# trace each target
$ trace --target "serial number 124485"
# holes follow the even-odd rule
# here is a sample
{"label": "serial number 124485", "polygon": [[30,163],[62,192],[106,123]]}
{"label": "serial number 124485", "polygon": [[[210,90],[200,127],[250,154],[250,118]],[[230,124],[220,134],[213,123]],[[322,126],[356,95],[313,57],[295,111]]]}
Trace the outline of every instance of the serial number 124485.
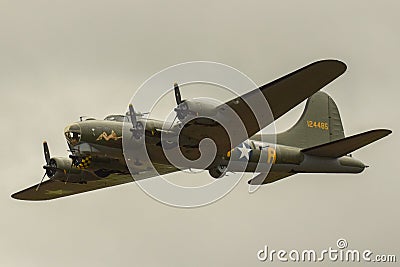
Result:
{"label": "serial number 124485", "polygon": [[320,122],[309,120],[307,120],[307,126],[310,128],[318,128],[323,130],[327,130],[329,129],[328,127],[328,123],[326,122]]}

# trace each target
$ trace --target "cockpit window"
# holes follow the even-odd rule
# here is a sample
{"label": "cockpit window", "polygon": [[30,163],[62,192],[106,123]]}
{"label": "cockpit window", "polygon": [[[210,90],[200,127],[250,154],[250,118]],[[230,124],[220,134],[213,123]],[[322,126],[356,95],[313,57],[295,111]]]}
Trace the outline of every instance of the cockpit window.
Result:
{"label": "cockpit window", "polygon": [[108,116],[103,120],[112,121],[124,122],[128,121],[127,117],[123,115],[110,115]]}
{"label": "cockpit window", "polygon": [[70,125],[69,125],[64,129],[64,133],[67,140],[68,144],[73,146],[79,143],[81,139],[81,129],[79,125],[80,124],[75,123]]}
{"label": "cockpit window", "polygon": [[65,135],[67,140],[71,145],[75,145],[79,142],[81,138],[81,134],[77,132],[76,132],[69,131],[65,132]]}

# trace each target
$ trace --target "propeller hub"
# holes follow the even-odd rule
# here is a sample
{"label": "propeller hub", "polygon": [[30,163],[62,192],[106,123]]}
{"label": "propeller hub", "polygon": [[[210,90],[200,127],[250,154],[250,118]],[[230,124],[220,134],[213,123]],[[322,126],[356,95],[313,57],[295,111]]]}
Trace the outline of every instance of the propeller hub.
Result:
{"label": "propeller hub", "polygon": [[45,168],[46,175],[50,178],[54,176],[56,174],[57,170],[57,164],[55,160],[54,159],[50,159],[50,160],[49,164],[43,166],[44,170]]}

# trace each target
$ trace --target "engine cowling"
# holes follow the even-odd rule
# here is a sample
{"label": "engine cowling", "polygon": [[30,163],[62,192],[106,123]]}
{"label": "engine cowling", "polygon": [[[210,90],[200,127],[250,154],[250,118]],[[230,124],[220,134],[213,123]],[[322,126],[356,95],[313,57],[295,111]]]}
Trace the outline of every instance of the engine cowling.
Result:
{"label": "engine cowling", "polygon": [[46,168],[46,173],[50,179],[58,180],[62,180],[62,181],[66,180],[68,174],[74,176],[72,175],[80,174],[81,170],[74,167],[72,163],[72,159],[71,158],[61,157],[54,157],[50,159],[49,166],[51,168]]}
{"label": "engine cowling", "polygon": [[189,120],[195,117],[205,117],[207,118],[212,117],[216,115],[217,111],[216,107],[219,106],[215,103],[211,103],[197,100],[185,100],[180,104],[175,109],[178,119],[182,121],[185,120]]}

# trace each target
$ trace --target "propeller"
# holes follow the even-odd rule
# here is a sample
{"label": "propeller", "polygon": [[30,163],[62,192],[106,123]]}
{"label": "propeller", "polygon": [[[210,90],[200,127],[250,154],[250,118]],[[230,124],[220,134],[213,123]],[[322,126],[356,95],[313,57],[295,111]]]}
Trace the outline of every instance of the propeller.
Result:
{"label": "propeller", "polygon": [[131,138],[139,139],[143,136],[144,132],[144,127],[142,123],[143,122],[138,121],[137,118],[139,116],[143,116],[144,114],[148,114],[148,112],[146,113],[136,113],[134,109],[132,104],[129,104],[129,112],[130,120],[132,124],[132,128],[130,128],[131,133],[132,131],[132,136]]}
{"label": "propeller", "polygon": [[46,164],[49,165],[50,163],[50,154],[47,142],[45,141],[44,140],[43,145],[44,153]]}
{"label": "propeller", "polygon": [[54,174],[57,169],[57,167],[54,162],[51,161],[50,154],[47,142],[45,141],[44,140],[43,145],[44,155],[46,163],[47,164],[42,167],[45,169],[45,172],[41,180],[36,189],[37,192],[46,175],[50,178],[50,177],[54,175]]}
{"label": "propeller", "polygon": [[174,119],[175,122],[176,118],[177,118],[182,121],[190,112],[190,111],[186,102],[186,100],[182,100],[182,99],[179,86],[177,83],[174,83],[174,90],[177,107],[173,110],[176,112],[176,116]]}
{"label": "propeller", "polygon": [[137,121],[137,119],[135,111],[132,104],[129,104],[129,114],[131,121],[132,124],[135,125],[136,125]]}
{"label": "propeller", "polygon": [[182,99],[179,86],[177,83],[174,83],[174,90],[177,107],[173,109],[176,113],[176,117],[174,119],[174,123],[177,117],[181,122],[188,114],[196,115],[196,112],[190,111],[188,103],[189,101]]}
{"label": "propeller", "polygon": [[182,102],[182,100],[179,87],[178,83],[175,82],[174,85],[174,89],[175,97],[177,105],[180,105]]}

